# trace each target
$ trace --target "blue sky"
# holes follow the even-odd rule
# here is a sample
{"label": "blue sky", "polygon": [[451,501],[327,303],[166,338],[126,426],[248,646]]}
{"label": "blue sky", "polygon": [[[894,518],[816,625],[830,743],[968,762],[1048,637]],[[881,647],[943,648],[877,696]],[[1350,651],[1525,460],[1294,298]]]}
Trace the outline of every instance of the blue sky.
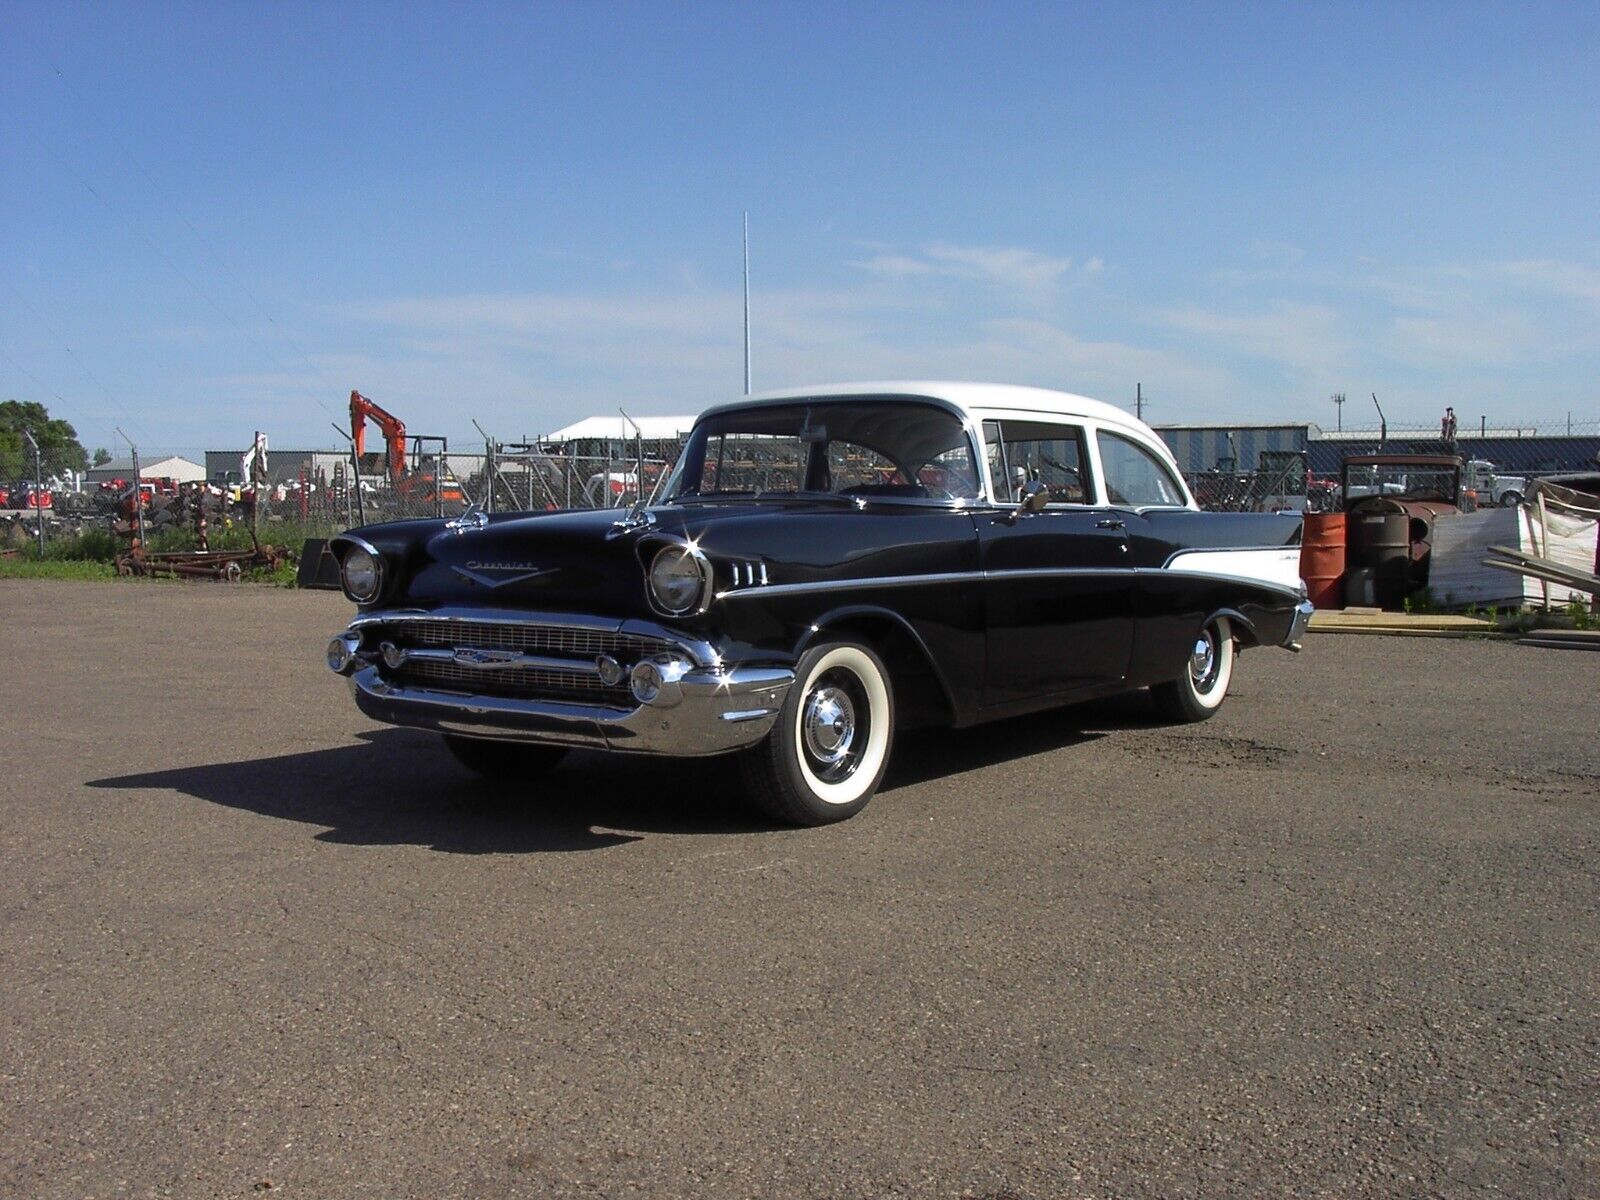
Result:
{"label": "blue sky", "polygon": [[76,424],[87,445],[111,445],[116,424],[152,450],[239,445],[259,426],[279,445],[331,445],[352,386],[398,412],[414,430],[474,442],[473,418],[507,441],[597,412],[688,413],[742,390],[740,218],[751,213],[756,388],[852,379],[963,378],[1052,385],[1128,405],[1142,382],[1152,421],[1312,419],[1334,424],[1333,391],[1347,392],[1346,424],[1369,423],[1374,390],[1392,422],[1431,422],[1448,402],[1469,420],[1600,419],[1600,5],[1434,5],[108,5],[0,3],[0,143],[8,184],[0,228],[0,397],[40,400]]}

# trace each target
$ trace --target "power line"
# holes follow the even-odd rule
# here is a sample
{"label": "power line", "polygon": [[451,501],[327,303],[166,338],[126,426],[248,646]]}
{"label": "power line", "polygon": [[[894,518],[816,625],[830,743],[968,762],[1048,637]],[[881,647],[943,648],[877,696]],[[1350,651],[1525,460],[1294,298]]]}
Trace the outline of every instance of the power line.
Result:
{"label": "power line", "polygon": [[[298,374],[284,365],[274,352],[251,333],[210,294],[176,264],[172,258],[103,195],[87,178],[34,133],[34,142],[115,217],[182,281],[204,300],[208,306],[230,325],[268,360],[276,371],[289,380],[330,417],[332,412]],[[278,333],[284,332],[273,323]]]}
{"label": "power line", "polygon": [[318,369],[304,350],[277,321],[263,303],[191,221],[127,144],[98,114],[57,65],[51,63],[51,68],[58,80],[79,102],[83,109],[118,147],[169,210],[190,232],[201,247],[244,295],[299,357],[302,364],[325,385],[334,388],[332,382]]}
{"label": "power line", "polygon": [[[50,325],[34,306],[14,285],[7,281],[7,286],[20,302],[83,372],[100,390],[129,424],[134,424],[131,416],[118,398],[73,350],[63,337]],[[11,360],[25,374],[31,374]],[[54,393],[58,400],[62,399],[58,393]]]}

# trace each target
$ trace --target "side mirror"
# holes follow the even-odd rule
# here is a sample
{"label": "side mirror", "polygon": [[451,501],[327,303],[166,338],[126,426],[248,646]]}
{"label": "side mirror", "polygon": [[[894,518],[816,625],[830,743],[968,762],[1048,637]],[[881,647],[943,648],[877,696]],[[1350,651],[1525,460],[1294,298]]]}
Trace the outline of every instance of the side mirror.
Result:
{"label": "side mirror", "polygon": [[1032,515],[1043,511],[1050,501],[1049,489],[1042,483],[1036,480],[1029,482],[1023,486],[1019,507],[1022,513]]}

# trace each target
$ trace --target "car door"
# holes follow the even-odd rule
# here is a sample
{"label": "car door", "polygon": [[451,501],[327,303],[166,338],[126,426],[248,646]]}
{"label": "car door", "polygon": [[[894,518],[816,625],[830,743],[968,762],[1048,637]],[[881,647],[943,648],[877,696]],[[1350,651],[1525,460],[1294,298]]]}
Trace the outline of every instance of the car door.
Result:
{"label": "car door", "polygon": [[996,495],[993,509],[976,514],[987,623],[984,707],[1023,705],[1031,701],[1103,689],[1126,679],[1131,657],[1134,621],[1134,579],[1125,513],[1098,505],[1083,428],[1056,422],[1021,420],[984,423],[992,476],[997,490],[1029,479],[1045,484],[1053,501],[1041,512],[1026,514],[1007,496]]}

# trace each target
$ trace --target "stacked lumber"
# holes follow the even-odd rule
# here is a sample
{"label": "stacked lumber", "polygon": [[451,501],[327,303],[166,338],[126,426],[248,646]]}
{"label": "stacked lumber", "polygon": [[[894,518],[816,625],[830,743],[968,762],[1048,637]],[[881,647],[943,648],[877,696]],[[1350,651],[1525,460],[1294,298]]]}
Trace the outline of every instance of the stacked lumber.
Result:
{"label": "stacked lumber", "polygon": [[1504,565],[1545,562],[1560,570],[1593,575],[1600,515],[1537,500],[1514,508],[1488,509],[1469,514],[1441,516],[1434,524],[1428,586],[1435,603],[1519,608],[1527,606],[1563,606],[1575,599],[1589,599],[1581,579],[1533,575]]}

